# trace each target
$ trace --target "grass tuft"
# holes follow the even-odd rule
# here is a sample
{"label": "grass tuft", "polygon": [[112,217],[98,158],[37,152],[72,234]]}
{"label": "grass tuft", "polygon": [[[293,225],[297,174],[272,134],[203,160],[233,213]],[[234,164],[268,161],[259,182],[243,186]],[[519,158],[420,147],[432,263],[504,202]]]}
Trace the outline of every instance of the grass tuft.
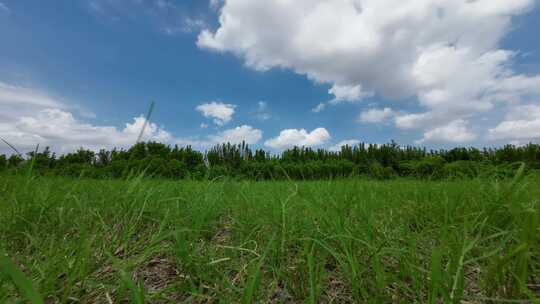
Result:
{"label": "grass tuft", "polygon": [[238,182],[222,179],[207,181],[162,181],[135,174],[124,180],[94,180],[35,176],[30,173],[20,176],[0,176],[0,247],[6,252],[0,256],[0,303],[116,303],[121,302],[140,303],[401,303],[537,303],[540,299],[540,177],[525,174],[522,166],[512,180],[490,180],[486,179],[429,181],[400,179],[385,181],[353,179],[313,182],[284,181],[260,182]]}

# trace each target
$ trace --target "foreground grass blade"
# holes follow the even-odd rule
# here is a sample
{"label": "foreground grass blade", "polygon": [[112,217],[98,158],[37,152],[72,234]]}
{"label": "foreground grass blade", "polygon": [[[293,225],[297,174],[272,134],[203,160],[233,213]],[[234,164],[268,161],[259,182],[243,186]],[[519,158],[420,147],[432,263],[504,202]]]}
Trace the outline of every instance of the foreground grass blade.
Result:
{"label": "foreground grass blade", "polygon": [[139,304],[144,304],[145,302],[145,292],[143,286],[140,286],[137,284],[132,280],[127,272],[123,270],[120,270],[120,276],[122,281],[130,291],[130,296],[132,303]]}
{"label": "foreground grass blade", "polygon": [[209,182],[152,180],[136,174],[128,180],[71,179],[34,175],[28,185],[25,171],[20,175],[0,174],[0,250],[6,253],[0,262],[0,303],[118,303],[344,303],[463,303],[467,301],[482,303],[536,303],[540,285],[540,261],[537,257],[540,247],[540,175],[523,175],[511,192],[512,179],[499,180],[494,189],[492,180],[423,181],[400,179],[382,182],[363,179],[353,179],[313,182],[296,182],[293,189],[290,182],[254,182],[219,179]]}
{"label": "foreground grass blade", "polygon": [[5,273],[13,282],[18,289],[21,294],[29,301],[33,304],[43,304],[44,302],[40,294],[36,290],[33,286],[32,283],[16,265],[4,254],[0,252],[0,272]]}
{"label": "foreground grass blade", "polygon": [[260,286],[261,282],[261,273],[263,265],[270,250],[274,242],[275,234],[270,240],[262,256],[258,258],[258,262],[253,268],[252,273],[248,280],[247,286],[244,292],[242,303],[246,304],[253,303],[257,292]]}
{"label": "foreground grass blade", "polygon": [[436,248],[433,250],[431,264],[430,283],[429,290],[430,288],[429,299],[429,303],[433,304],[437,303],[438,296],[442,288],[443,282],[443,274],[442,257],[443,253],[441,248]]}

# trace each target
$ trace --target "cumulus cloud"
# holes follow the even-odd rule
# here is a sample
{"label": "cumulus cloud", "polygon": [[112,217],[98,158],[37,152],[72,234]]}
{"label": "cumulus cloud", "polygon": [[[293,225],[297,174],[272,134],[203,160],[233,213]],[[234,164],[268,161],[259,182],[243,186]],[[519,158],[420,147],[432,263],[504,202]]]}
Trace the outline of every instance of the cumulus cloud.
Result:
{"label": "cumulus cloud", "polygon": [[325,102],[320,103],[311,110],[316,113],[323,111],[328,105],[336,105],[342,103],[353,103],[361,100],[365,98],[371,97],[375,94],[372,92],[368,92],[364,91],[361,85],[356,85],[350,86],[348,85],[342,86],[334,84],[329,90],[328,93],[335,96],[331,101]]}
{"label": "cumulus cloud", "polygon": [[435,123],[435,120],[432,113],[415,113],[411,114],[407,114],[397,115],[395,118],[395,123],[398,128],[403,129],[415,129],[425,125]]}
{"label": "cumulus cloud", "polygon": [[505,120],[492,129],[490,129],[488,135],[491,140],[509,140],[513,142],[521,142],[525,141],[530,142],[536,142],[540,140],[540,106],[531,104],[516,107],[510,111]]}
{"label": "cumulus cloud", "polygon": [[[96,151],[103,148],[110,149],[115,148],[127,148],[136,143],[139,134],[145,122],[145,118],[141,116],[134,118],[131,123],[126,123],[123,128],[117,128],[113,126],[97,126],[76,119],[71,113],[57,109],[45,109],[32,116],[24,116],[11,123],[0,123],[0,133],[4,139],[13,144],[20,150],[26,151],[31,150],[38,144],[51,147],[55,151],[61,153],[69,152],[82,147]],[[142,141],[156,141],[168,144],[190,145],[202,150],[216,144],[228,142],[233,143],[239,143],[243,141],[249,144],[256,144],[262,137],[262,131],[246,125],[226,130],[202,139],[177,138],[167,131],[151,122],[147,124]],[[9,153],[8,147],[2,145],[0,152]]]}
{"label": "cumulus cloud", "polygon": [[49,96],[44,92],[20,86],[12,85],[5,83],[0,81],[0,106],[15,106],[22,107],[29,106],[52,107],[62,107],[63,103],[54,98]]}
{"label": "cumulus cloud", "polygon": [[415,141],[418,144],[423,144],[427,142],[443,142],[460,143],[464,143],[469,142],[476,139],[477,135],[470,131],[465,120],[458,119],[447,124],[443,126],[437,127],[431,130],[424,133],[424,137],[420,140]]}
{"label": "cumulus cloud", "polygon": [[363,98],[372,96],[373,92],[364,92],[361,85],[352,85],[354,86],[349,85],[343,86],[335,85],[328,91],[335,96],[334,102],[340,102],[344,101],[349,102],[357,101]]}
{"label": "cumulus cloud", "polygon": [[[77,117],[69,110],[76,107],[63,102],[44,91],[26,87],[12,85],[0,82],[0,136],[22,151],[33,150],[38,143],[41,147],[48,146],[54,151],[63,154],[77,149],[81,147],[96,151],[100,149],[127,148],[135,144],[146,120],[142,115],[134,118],[122,127],[92,124]],[[146,126],[142,141],[156,141],[168,144],[190,145],[199,149],[206,149],[213,145],[224,142],[239,143],[243,141],[253,145],[262,139],[262,131],[246,125],[222,131],[205,137],[181,138],[175,136],[153,122],[149,122]],[[0,153],[11,153],[10,147],[0,144]]]}
{"label": "cumulus cloud", "polygon": [[[93,150],[98,150],[102,148],[127,147],[135,143],[145,121],[144,116],[136,117],[131,123],[127,123],[122,129],[111,126],[97,126],[77,119],[70,110],[79,108],[67,103],[47,92],[42,90],[0,82],[0,136],[14,145],[20,150],[25,151],[33,149],[38,143],[42,146],[49,146],[59,153],[69,152],[78,148],[83,147]],[[149,123],[143,135],[143,140],[153,140],[165,142],[169,142],[173,139],[172,135],[153,123]],[[1,153],[10,153],[9,148],[3,145],[0,149]]]}
{"label": "cumulus cloud", "polygon": [[[120,129],[110,126],[97,126],[77,120],[71,113],[58,109],[44,109],[31,116],[24,116],[8,123],[0,122],[0,132],[6,140],[22,150],[33,149],[38,143],[42,146],[49,146],[59,153],[66,153],[81,147],[93,150],[116,147],[121,148],[128,147],[134,144],[145,122],[145,118],[141,116],[134,118],[133,122],[126,124],[124,128]],[[160,128],[155,123],[148,123],[142,140],[153,140],[163,142],[169,142],[173,139],[170,133]]]}
{"label": "cumulus cloud", "polygon": [[395,113],[391,108],[385,107],[387,108],[379,109],[371,109],[361,112],[358,118],[360,122],[367,123],[380,123],[385,121],[389,119],[395,115]]}
{"label": "cumulus cloud", "polygon": [[200,105],[196,107],[196,110],[201,113],[204,117],[213,119],[214,123],[219,126],[223,126],[231,120],[235,112],[235,105],[229,104],[225,104],[221,102],[212,102],[210,103],[205,103]]}
{"label": "cumulus cloud", "polygon": [[398,101],[415,97],[422,110],[418,113],[405,113],[396,118],[396,127],[411,129],[419,129],[426,133],[440,129],[456,121],[473,121],[474,115],[494,110],[497,103],[520,103],[540,95],[540,77],[536,75],[525,75],[514,72],[512,64],[518,53],[499,48],[501,40],[512,29],[512,18],[530,10],[535,4],[535,0],[478,0],[474,1],[448,0],[403,1],[395,0],[335,0],[261,1],[227,0],[220,11],[219,26],[215,31],[203,30],[200,34],[197,43],[199,47],[222,52],[231,52],[242,58],[247,66],[259,71],[265,71],[272,68],[287,68],[305,76],[317,83],[325,83],[331,86],[332,101],[320,104],[312,110],[320,112],[329,104],[356,101],[377,94]]}
{"label": "cumulus cloud", "polygon": [[421,88],[418,94],[418,99],[421,105],[429,111],[404,116],[398,119],[397,127],[403,126],[407,128],[422,128],[444,124],[456,119],[469,119],[479,113],[490,111],[499,103],[513,104],[522,102],[533,96],[540,96],[540,77],[515,74],[508,66],[515,54],[509,51],[499,50],[491,51],[480,54],[471,48],[441,47],[424,52],[415,65],[413,72],[419,82]]}
{"label": "cumulus cloud", "polygon": [[344,140],[330,147],[329,148],[330,151],[340,151],[343,146],[346,146],[353,147],[361,143],[361,141],[354,139],[350,139],[348,140]]}
{"label": "cumulus cloud", "polygon": [[262,137],[263,132],[248,125],[244,125],[231,129],[226,130],[215,135],[210,136],[208,144],[227,143],[235,144],[239,143],[244,142],[248,144],[254,144],[260,141]]}
{"label": "cumulus cloud", "polygon": [[48,108],[63,109],[70,107],[58,98],[42,90],[4,83],[0,81],[0,122],[7,124],[11,123],[20,117],[34,114],[35,113]]}
{"label": "cumulus cloud", "polygon": [[274,138],[267,140],[264,144],[268,147],[275,149],[281,150],[293,147],[294,146],[304,146],[308,147],[319,146],[324,144],[328,142],[331,138],[329,132],[324,128],[317,128],[310,132],[309,132],[304,129],[288,129],[282,130],[278,136]]}

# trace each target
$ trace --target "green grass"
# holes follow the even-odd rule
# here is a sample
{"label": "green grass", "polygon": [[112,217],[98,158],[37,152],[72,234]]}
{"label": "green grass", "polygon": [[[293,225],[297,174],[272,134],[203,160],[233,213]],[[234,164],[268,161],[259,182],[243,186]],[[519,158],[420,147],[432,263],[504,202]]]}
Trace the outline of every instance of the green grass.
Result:
{"label": "green grass", "polygon": [[208,182],[146,180],[138,176],[127,181],[85,180],[33,177],[0,176],[0,303],[179,303],[461,303],[539,303],[540,292],[540,178],[530,177],[503,182],[480,180],[454,181],[424,181],[402,180],[386,181],[352,180],[309,182],[232,182],[219,180]]}

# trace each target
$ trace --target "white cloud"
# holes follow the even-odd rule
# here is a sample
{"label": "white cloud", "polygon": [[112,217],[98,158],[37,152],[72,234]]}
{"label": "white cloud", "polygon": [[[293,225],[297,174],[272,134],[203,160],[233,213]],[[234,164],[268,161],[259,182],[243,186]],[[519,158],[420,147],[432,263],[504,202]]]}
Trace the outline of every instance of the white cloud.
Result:
{"label": "white cloud", "polygon": [[332,100],[331,103],[349,102],[353,102],[358,101],[364,98],[373,96],[372,92],[364,92],[361,85],[349,85],[343,86],[337,85],[333,85],[329,92],[331,94],[335,96],[335,99]]}
{"label": "white cloud", "polygon": [[[76,117],[69,109],[78,107],[63,103],[46,92],[26,87],[12,85],[0,82],[0,136],[12,144],[22,152],[33,150],[38,143],[41,147],[49,146],[52,150],[61,154],[73,151],[81,147],[96,151],[103,148],[128,148],[135,143],[146,120],[143,116],[135,117],[132,122],[125,124],[121,129],[114,126],[98,125],[86,122]],[[190,145],[198,149],[204,149],[216,144],[224,142],[238,143],[244,141],[250,144],[256,143],[262,139],[262,131],[246,125],[226,130],[206,137],[182,138],[176,137],[155,123],[149,122],[142,137],[143,141],[156,141],[168,144]],[[0,153],[11,153],[10,148],[0,143]]]}
{"label": "white cloud", "polygon": [[344,140],[335,145],[334,145],[330,147],[329,148],[330,151],[341,151],[341,149],[344,145],[345,146],[353,147],[361,143],[359,140],[353,139],[349,139],[351,140]]}
{"label": "white cloud", "polygon": [[416,128],[428,132],[445,126],[454,121],[465,120],[474,121],[473,116],[495,110],[497,103],[521,103],[540,96],[540,76],[517,74],[512,67],[516,52],[499,49],[500,41],[512,28],[512,18],[526,12],[536,4],[536,0],[478,0],[474,1],[456,0],[431,0],[411,1],[389,0],[332,0],[263,1],[227,0],[221,9],[219,19],[220,25],[215,31],[203,30],[200,34],[197,43],[199,47],[224,52],[231,52],[242,58],[247,66],[260,71],[276,68],[286,68],[306,76],[315,82],[329,84],[332,88],[329,93],[335,95],[332,101],[318,105],[313,111],[320,112],[329,104],[357,101],[375,93],[397,101],[416,97],[422,112],[405,114],[396,119],[397,127]]}
{"label": "white cloud", "polygon": [[[33,149],[37,144],[50,147],[61,153],[69,152],[82,146],[94,150],[102,148],[121,147],[126,147],[134,144],[146,118],[138,117],[131,123],[126,124],[124,129],[120,129],[110,126],[97,126],[78,120],[69,109],[77,109],[84,116],[92,116],[85,112],[81,112],[79,107],[65,103],[51,94],[42,90],[0,82],[0,135],[21,150]],[[161,141],[167,141],[171,140],[171,135],[151,122],[147,127],[143,138]],[[12,152],[3,145],[0,149],[1,152]]]}
{"label": "white cloud", "polygon": [[282,130],[278,136],[274,138],[270,139],[265,142],[265,146],[275,149],[279,149],[280,150],[290,148],[294,146],[305,146],[309,147],[322,145],[328,142],[331,138],[329,132],[324,128],[317,128],[312,131],[308,132],[304,129],[288,129]]}
{"label": "white cloud", "polygon": [[[111,126],[97,126],[77,120],[71,113],[58,109],[44,109],[31,116],[24,116],[7,123],[0,123],[0,132],[5,139],[21,150],[30,150],[38,144],[43,147],[48,146],[60,153],[66,153],[81,147],[93,150],[116,147],[123,148],[134,145],[146,119],[142,116],[134,118],[133,123],[127,123],[122,130]],[[169,142],[173,139],[171,134],[159,127],[153,123],[148,123],[142,140],[153,140],[163,142]],[[6,151],[6,146],[1,149]]]}
{"label": "white cloud", "polygon": [[379,123],[383,122],[387,120],[395,115],[395,112],[391,109],[387,107],[386,108],[380,109],[371,109],[361,112],[359,117],[359,121],[365,123]]}
{"label": "white cloud", "polygon": [[19,86],[11,85],[0,81],[0,106],[12,106],[23,107],[28,106],[51,107],[63,107],[63,103],[59,101],[54,98],[49,96],[44,92]]}
{"label": "white cloud", "polygon": [[0,122],[8,123],[19,117],[27,115],[32,115],[41,110],[50,108],[67,110],[68,109],[73,110],[78,114],[84,117],[90,118],[94,118],[95,114],[80,106],[67,103],[60,98],[44,90],[26,87],[24,86],[10,84],[0,81]]}
{"label": "white cloud", "polygon": [[395,123],[398,128],[403,129],[415,129],[425,125],[434,120],[432,118],[432,113],[414,113],[412,114],[405,114],[399,115],[395,117]]}
{"label": "white cloud", "polygon": [[491,139],[495,140],[508,139],[520,139],[530,141],[538,141],[540,138],[540,118],[535,120],[526,120],[508,121],[504,121],[494,128],[489,130],[489,134]]}
{"label": "white cloud", "polygon": [[50,94],[42,90],[33,89],[21,86],[8,84],[0,81],[0,122],[8,124],[13,122],[18,118],[26,115],[30,115],[44,109],[51,108],[64,109],[68,107],[66,104]]}
{"label": "white cloud", "polygon": [[460,119],[451,122],[446,125],[438,127],[424,133],[424,137],[420,140],[416,141],[417,144],[423,144],[427,142],[441,142],[462,143],[469,142],[476,139],[477,135],[468,130],[466,121]]}
{"label": "white cloud", "polygon": [[417,121],[419,127],[443,124],[456,119],[465,119],[480,113],[492,110],[497,103],[519,103],[531,97],[540,95],[540,76],[534,76],[516,75],[508,66],[515,54],[509,51],[497,50],[479,53],[472,48],[436,47],[424,52],[415,65],[413,73],[418,81],[419,87],[418,98],[421,105],[428,110],[415,118],[424,118]]}
{"label": "white cloud", "polygon": [[230,121],[232,117],[235,112],[235,105],[229,104],[225,104],[221,102],[213,102],[209,103],[202,104],[196,107],[196,110],[200,112],[204,117],[209,118],[213,118],[213,122],[218,126],[222,126]]}
{"label": "white cloud", "polygon": [[[45,109],[32,116],[24,116],[10,123],[0,123],[0,133],[4,139],[13,144],[18,150],[25,151],[32,150],[38,144],[42,147],[49,146],[52,150],[62,154],[75,150],[81,147],[95,151],[100,149],[127,148],[135,144],[145,121],[143,116],[135,117],[131,123],[127,123],[124,128],[119,129],[113,126],[97,126],[75,119],[71,113],[57,109]],[[147,126],[142,138],[143,141],[156,141],[168,144],[190,145],[198,149],[204,149],[216,144],[228,142],[233,143],[240,143],[244,141],[249,144],[256,144],[262,137],[262,131],[246,125],[226,130],[202,139],[177,138],[167,131],[150,122]],[[10,149],[6,146],[0,146],[0,153],[11,153]]]}
{"label": "white cloud", "polygon": [[335,96],[331,101],[325,102],[320,103],[312,109],[313,112],[318,113],[322,111],[329,105],[337,105],[343,103],[352,103],[357,102],[365,98],[373,97],[374,93],[372,92],[365,92],[361,85],[354,85],[350,86],[348,85],[342,86],[334,84],[329,90],[328,93]]}
{"label": "white cloud", "polygon": [[[198,45],[205,48],[234,52],[245,59],[247,65],[258,70],[265,70],[275,67],[290,68],[319,82],[331,83],[339,95],[339,88],[348,88],[359,93],[363,87],[390,95],[408,95],[415,93],[417,80],[412,76],[415,63],[427,52],[433,52],[433,48],[452,44],[461,49],[473,49],[473,53],[477,56],[493,49],[506,32],[513,16],[524,12],[534,4],[534,0],[504,1],[500,0],[456,1],[425,0],[412,2],[393,0],[336,0],[260,1],[230,0],[225,3],[220,16],[220,27],[214,32],[204,31],[199,35]],[[358,94],[347,95],[351,98],[359,98]]]}
{"label": "white cloud", "polygon": [[489,140],[510,140],[514,142],[535,142],[540,140],[540,106],[531,104],[517,107],[511,110],[506,119],[494,128],[490,129],[488,133]]}
{"label": "white cloud", "polygon": [[260,141],[262,137],[262,131],[247,125],[244,125],[231,129],[226,130],[215,135],[209,137],[209,144],[225,143],[230,142],[228,143],[235,144],[240,143],[243,141],[249,144],[254,144]]}

